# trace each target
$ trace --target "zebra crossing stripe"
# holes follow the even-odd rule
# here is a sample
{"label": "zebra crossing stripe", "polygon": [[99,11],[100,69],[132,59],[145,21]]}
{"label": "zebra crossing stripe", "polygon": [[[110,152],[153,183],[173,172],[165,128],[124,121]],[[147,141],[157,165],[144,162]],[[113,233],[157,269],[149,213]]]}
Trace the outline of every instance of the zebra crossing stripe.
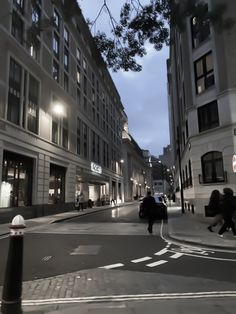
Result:
{"label": "zebra crossing stripe", "polygon": [[118,264],[113,264],[105,266],[99,267],[100,268],[106,269],[110,269],[124,266],[124,264],[120,263],[116,263]]}
{"label": "zebra crossing stripe", "polygon": [[146,264],[146,266],[151,267],[153,267],[161,265],[167,263],[167,261],[163,260],[159,260],[161,261],[157,261],[149,264]]}
{"label": "zebra crossing stripe", "polygon": [[169,257],[175,259],[176,259],[182,256],[184,254],[180,253],[177,253]]}
{"label": "zebra crossing stripe", "polygon": [[152,259],[153,258],[146,256],[148,257],[138,258],[140,259],[131,260],[132,263],[137,263],[145,261]]}
{"label": "zebra crossing stripe", "polygon": [[165,248],[160,251],[155,253],[154,255],[158,255],[159,256],[165,254],[168,250]]}

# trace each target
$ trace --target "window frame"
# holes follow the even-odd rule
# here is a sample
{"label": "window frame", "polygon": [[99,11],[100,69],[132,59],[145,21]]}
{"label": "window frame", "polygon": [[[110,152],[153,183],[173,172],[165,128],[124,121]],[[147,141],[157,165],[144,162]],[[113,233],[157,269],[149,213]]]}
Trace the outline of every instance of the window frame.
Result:
{"label": "window frame", "polygon": [[[195,82],[196,94],[199,95],[201,94],[211,87],[215,85],[214,67],[213,62],[213,55],[212,51],[210,51],[195,61],[194,62],[194,66]],[[208,56],[212,55],[212,68],[213,69],[207,70],[207,63],[206,61]],[[204,89],[201,91],[199,91],[198,86],[198,82],[203,79],[204,85]],[[197,67],[198,69],[198,63],[201,67],[202,65],[202,71],[203,73],[198,75],[197,72],[198,72]],[[208,78],[209,80],[209,76],[212,80],[212,83],[207,81]],[[201,61],[201,65],[200,63]]]}
{"label": "window frame", "polygon": [[215,100],[202,106],[198,108],[197,107],[198,119],[198,123],[199,131],[200,133],[205,131],[211,129],[218,127],[220,125],[219,121],[219,117],[218,106],[217,100]]}
{"label": "window frame", "polygon": [[[225,182],[225,175],[224,170],[223,157],[222,152],[216,151],[210,151],[203,155],[201,158],[202,173],[203,183],[216,183]],[[207,169],[209,172],[209,168],[211,171],[211,176],[210,174],[208,178],[207,176]],[[217,170],[218,167],[218,170],[220,165],[221,171]],[[208,160],[203,160],[206,159]]]}

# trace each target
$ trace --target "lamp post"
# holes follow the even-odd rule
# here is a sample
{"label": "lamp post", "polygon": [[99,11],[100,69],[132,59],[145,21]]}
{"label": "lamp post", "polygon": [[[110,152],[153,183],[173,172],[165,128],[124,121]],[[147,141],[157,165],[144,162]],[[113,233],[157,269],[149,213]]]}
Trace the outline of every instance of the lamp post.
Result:
{"label": "lamp post", "polygon": [[177,127],[177,150],[178,160],[179,170],[180,186],[180,195],[181,205],[181,209],[182,213],[185,213],[184,204],[183,188],[182,171],[181,163],[180,146],[179,134],[179,130]]}

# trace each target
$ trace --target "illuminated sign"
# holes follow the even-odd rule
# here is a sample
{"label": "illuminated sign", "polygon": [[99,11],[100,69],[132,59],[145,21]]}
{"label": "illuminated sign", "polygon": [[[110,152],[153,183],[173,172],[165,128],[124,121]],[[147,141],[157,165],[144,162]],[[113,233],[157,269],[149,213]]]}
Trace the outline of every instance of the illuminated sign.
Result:
{"label": "illuminated sign", "polygon": [[97,164],[93,162],[91,162],[91,171],[97,173],[101,174],[102,172],[102,167]]}
{"label": "illuminated sign", "polygon": [[236,155],[233,155],[232,162],[232,164],[233,172],[236,173]]}

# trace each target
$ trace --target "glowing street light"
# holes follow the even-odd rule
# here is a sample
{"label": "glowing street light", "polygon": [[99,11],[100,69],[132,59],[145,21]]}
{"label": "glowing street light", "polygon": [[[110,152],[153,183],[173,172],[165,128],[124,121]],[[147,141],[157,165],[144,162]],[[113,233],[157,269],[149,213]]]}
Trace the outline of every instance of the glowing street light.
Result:
{"label": "glowing street light", "polygon": [[53,107],[52,109],[53,113],[57,115],[58,116],[66,116],[65,110],[64,106],[60,103],[59,102],[55,102],[53,103]]}

